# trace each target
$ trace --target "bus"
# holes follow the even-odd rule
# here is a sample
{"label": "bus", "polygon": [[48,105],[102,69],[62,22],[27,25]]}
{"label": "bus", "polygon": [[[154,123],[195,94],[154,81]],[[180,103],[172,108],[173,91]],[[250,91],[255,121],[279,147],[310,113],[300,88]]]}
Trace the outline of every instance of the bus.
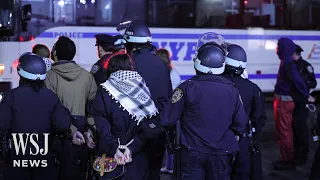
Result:
{"label": "bus", "polygon": [[[230,0],[216,0],[212,1],[202,0],[103,0],[1,0],[0,7],[0,92],[13,88],[18,86],[19,78],[12,63],[23,53],[30,51],[35,44],[45,44],[51,49],[59,36],[67,36],[75,42],[77,48],[77,52],[74,60],[81,66],[89,71],[91,67],[98,59],[94,36],[99,33],[116,34],[116,25],[121,22],[132,20],[142,21],[149,25],[152,35],[153,44],[158,48],[165,48],[170,51],[173,64],[180,74],[183,81],[195,75],[193,64],[196,43],[201,34],[208,32],[214,32],[220,34],[230,43],[238,44],[246,50],[248,58],[247,71],[250,79],[260,87],[264,93],[273,92],[280,61],[276,54],[277,40],[281,37],[288,37],[304,49],[302,56],[312,64],[316,73],[316,79],[320,79],[320,51],[319,43],[320,33],[316,29],[318,24],[309,19],[317,16],[318,4],[314,4],[308,9],[314,13],[307,12],[304,14],[309,14],[308,20],[294,17],[294,14],[283,13],[286,7],[280,0],[271,2],[263,1],[260,5],[257,1]],[[240,1],[245,5],[241,15],[241,8]],[[315,90],[320,91],[320,82]],[[305,3],[300,5],[305,8]],[[305,15],[301,13],[299,17]],[[311,25],[314,30],[310,30]],[[300,30],[304,28],[309,30]]]}

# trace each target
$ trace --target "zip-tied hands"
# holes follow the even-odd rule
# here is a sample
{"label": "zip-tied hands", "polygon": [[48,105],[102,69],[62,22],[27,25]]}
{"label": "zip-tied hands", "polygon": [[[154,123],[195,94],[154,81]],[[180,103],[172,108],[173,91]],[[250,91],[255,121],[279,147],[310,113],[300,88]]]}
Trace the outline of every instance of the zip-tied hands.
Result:
{"label": "zip-tied hands", "polygon": [[78,145],[76,146],[81,146],[83,144],[87,143],[87,146],[92,149],[95,147],[95,143],[94,143],[92,134],[90,132],[86,132],[85,131],[84,136],[81,132],[77,131],[72,135],[72,140],[73,144]]}
{"label": "zip-tied hands", "polygon": [[85,143],[85,139],[82,133],[78,131],[76,131],[72,136],[72,140],[73,144],[80,146]]}
{"label": "zip-tied hands", "polygon": [[[119,145],[117,150],[114,156],[114,158],[117,162],[118,165],[124,165],[131,162],[132,160],[132,153],[130,149],[127,147],[133,142],[133,138],[128,144],[124,145],[120,145],[120,141],[118,138],[118,141]],[[123,152],[119,151],[122,150],[121,149],[125,151]]]}

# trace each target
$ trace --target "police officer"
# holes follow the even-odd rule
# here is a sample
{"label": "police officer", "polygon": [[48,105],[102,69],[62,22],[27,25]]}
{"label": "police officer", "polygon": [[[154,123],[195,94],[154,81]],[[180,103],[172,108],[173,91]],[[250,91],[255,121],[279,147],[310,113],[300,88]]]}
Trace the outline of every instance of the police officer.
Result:
{"label": "police officer", "polygon": [[112,36],[105,34],[99,34],[95,36],[96,38],[96,44],[98,52],[98,55],[100,59],[93,65],[90,71],[93,75],[95,79],[97,85],[99,85],[104,82],[105,82],[107,78],[105,74],[106,74],[104,66],[112,54],[116,53],[120,51],[125,50],[125,45],[126,41],[124,39],[122,35],[118,35]]}
{"label": "police officer", "polygon": [[[0,137],[9,137],[13,133],[37,133],[39,138],[36,143],[43,149],[45,144],[45,139],[42,133],[61,133],[68,132],[71,124],[71,116],[69,111],[61,103],[57,95],[53,92],[43,87],[46,76],[46,66],[42,58],[32,53],[23,54],[19,59],[19,63],[17,70],[20,77],[19,86],[6,93],[1,102],[0,107],[0,112],[1,116],[0,121]],[[15,149],[15,143],[10,143],[11,149],[9,149],[9,161],[6,161],[4,175],[4,179],[17,180],[25,179],[40,180],[45,179],[56,180],[56,169],[54,165],[51,149],[49,149],[48,154],[43,156],[39,154],[35,156],[30,153],[30,147],[34,154],[35,151],[33,145],[28,142],[25,155],[21,154],[21,150],[17,155]],[[13,167],[13,160],[47,160],[47,167],[34,167],[24,168]],[[11,137],[9,139],[14,141]]]}
{"label": "police officer", "polygon": [[[228,54],[225,63],[226,63],[225,72],[221,75],[228,79],[235,84],[238,89],[243,101],[243,105],[249,118],[251,128],[248,122],[248,126],[247,137],[240,139],[239,143],[240,151],[237,158],[233,169],[232,178],[234,180],[260,180],[262,177],[262,169],[261,154],[257,152],[259,152],[259,148],[258,144],[259,136],[266,121],[266,116],[264,106],[264,98],[262,93],[259,87],[248,79],[241,77],[246,67],[247,61],[247,57],[246,53],[243,48],[234,44],[232,44],[227,47]],[[252,131],[254,137],[250,136]],[[256,154],[253,153],[256,151]]]}
{"label": "police officer", "polygon": [[[172,87],[170,77],[170,71],[167,65],[157,56],[156,57],[154,53],[156,49],[152,44],[151,38],[151,33],[149,29],[145,24],[136,21],[132,21],[127,23],[122,23],[116,28],[120,32],[124,32],[124,38],[127,42],[126,46],[128,51],[132,56],[135,63],[136,69],[138,72],[144,79],[146,83],[150,90],[151,95],[160,113],[160,115],[165,116],[167,113],[170,98],[172,94]],[[149,144],[150,148],[149,157],[150,174],[149,179],[152,180],[160,180],[160,171],[162,164],[163,156],[165,149],[165,135],[158,138],[150,140]]]}
{"label": "police officer", "polygon": [[232,160],[235,153],[239,150],[239,146],[235,136],[238,135],[242,138],[245,133],[248,120],[246,113],[243,107],[240,95],[236,87],[227,79],[218,75],[223,73],[225,69],[225,57],[223,51],[216,46],[205,46],[199,49],[196,57],[194,60],[194,66],[197,75],[182,83],[174,92],[172,96],[172,105],[168,122],[165,126],[170,129],[175,125],[177,121],[181,121],[181,158],[181,179],[186,180],[203,179],[218,180],[230,178]]}
{"label": "police officer", "polygon": [[114,44],[114,40],[113,36],[106,34],[98,34],[94,37],[96,37],[96,44],[98,53],[99,59],[92,67],[90,71],[91,74],[93,74],[95,80],[97,85],[99,85],[104,82],[105,82],[106,79],[105,74],[103,67],[103,63],[113,52]]}
{"label": "police officer", "polygon": [[[296,164],[297,165],[303,165],[307,162],[308,158],[309,148],[309,139],[307,121],[309,113],[308,107],[307,109],[306,106],[306,102],[302,102],[296,99],[294,99],[295,104],[295,108],[293,113],[294,125],[294,156]],[[304,50],[298,45],[296,45],[296,50],[293,56],[293,60],[294,59],[299,71],[301,76],[306,84],[307,87],[310,92],[310,88],[311,89],[316,87],[317,83],[312,65],[306,61],[301,57],[301,52]]]}

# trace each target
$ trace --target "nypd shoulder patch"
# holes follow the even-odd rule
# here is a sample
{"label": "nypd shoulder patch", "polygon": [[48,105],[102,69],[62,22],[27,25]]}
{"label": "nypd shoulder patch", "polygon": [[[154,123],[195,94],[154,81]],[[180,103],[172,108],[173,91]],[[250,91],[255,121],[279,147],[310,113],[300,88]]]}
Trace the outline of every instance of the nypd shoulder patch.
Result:
{"label": "nypd shoulder patch", "polygon": [[183,91],[181,89],[177,88],[176,89],[173,94],[172,97],[172,103],[175,103],[179,101],[183,96]]}
{"label": "nypd shoulder patch", "polygon": [[100,66],[99,65],[95,65],[91,68],[90,72],[91,74],[95,74],[100,68]]}
{"label": "nypd shoulder patch", "polygon": [[308,66],[307,69],[309,73],[313,73],[314,71],[312,66]]}

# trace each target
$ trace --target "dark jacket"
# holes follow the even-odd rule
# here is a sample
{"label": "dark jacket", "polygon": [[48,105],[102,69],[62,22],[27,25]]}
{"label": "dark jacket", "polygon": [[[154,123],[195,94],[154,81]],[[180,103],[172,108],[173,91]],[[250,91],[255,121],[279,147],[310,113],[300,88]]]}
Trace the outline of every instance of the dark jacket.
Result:
{"label": "dark jacket", "polygon": [[264,96],[260,88],[254,83],[247,79],[245,79],[240,76],[235,76],[231,74],[225,73],[221,75],[232,82],[233,82],[239,91],[240,94],[243,102],[243,105],[249,118],[252,122],[252,126],[253,126],[258,134],[260,134],[264,125],[265,125],[266,121],[266,115],[264,103]]}
{"label": "dark jacket", "polygon": [[[55,93],[45,88],[41,88],[38,92],[34,91],[32,87],[27,84],[19,85],[17,88],[13,89],[6,93],[0,105],[0,112],[1,116],[0,121],[0,135],[4,135],[8,133],[59,133],[68,132],[71,124],[72,117],[68,109],[63,106]],[[39,134],[39,145],[43,144],[43,139]],[[29,149],[27,148],[26,152],[29,153]]]}
{"label": "dark jacket", "polygon": [[104,66],[104,65],[107,60],[111,55],[112,54],[107,54],[105,55],[94,64],[91,69],[90,72],[93,76],[97,85],[99,86],[99,85],[107,80],[106,73],[106,71],[103,66]]}
{"label": "dark jacket", "polygon": [[[113,157],[119,145],[118,138],[120,139],[121,144],[125,144],[129,142],[124,142],[125,137],[128,131],[130,126],[135,127],[137,123],[131,119],[131,115],[126,111],[119,107],[119,103],[116,102],[102,86],[99,86],[95,97],[90,107],[90,113],[94,118],[99,141],[99,155],[103,154],[107,154],[109,157]],[[134,141],[128,146],[134,155],[141,152],[145,144],[145,141],[141,140],[137,134],[131,134],[127,135],[130,136],[129,140],[134,139]]]}
{"label": "dark jacket", "polygon": [[300,57],[296,62],[298,66],[299,71],[301,75],[307,86],[308,90],[315,88],[316,88],[317,84],[317,83],[312,65]]}
{"label": "dark jacket", "polygon": [[168,66],[157,56],[151,53],[149,49],[145,48],[146,49],[141,49],[133,52],[133,60],[134,60],[137,72],[142,76],[146,83],[150,91],[152,98],[160,112],[164,107],[167,103],[171,97],[172,92],[172,88],[170,76],[170,70]]}
{"label": "dark jacket", "polygon": [[280,64],[278,73],[277,80],[275,87],[275,94],[280,95],[290,96],[292,95],[292,91],[293,89],[297,92],[302,95],[304,100],[307,100],[309,96],[309,93],[305,83],[302,78],[299,72],[297,65],[292,58],[292,56],[296,49],[296,46],[293,41],[287,38],[280,38],[278,44],[278,55],[280,59]]}
{"label": "dark jacket", "polygon": [[238,142],[236,141],[235,134],[242,135],[246,132],[246,128],[248,120],[241,98],[237,89],[229,80],[220,76],[212,75],[197,75],[181,84],[174,92],[172,98],[172,104],[170,110],[170,114],[168,122],[163,125],[171,129],[177,121],[181,121],[181,143],[189,149],[205,153],[224,155],[230,154],[239,150]]}

